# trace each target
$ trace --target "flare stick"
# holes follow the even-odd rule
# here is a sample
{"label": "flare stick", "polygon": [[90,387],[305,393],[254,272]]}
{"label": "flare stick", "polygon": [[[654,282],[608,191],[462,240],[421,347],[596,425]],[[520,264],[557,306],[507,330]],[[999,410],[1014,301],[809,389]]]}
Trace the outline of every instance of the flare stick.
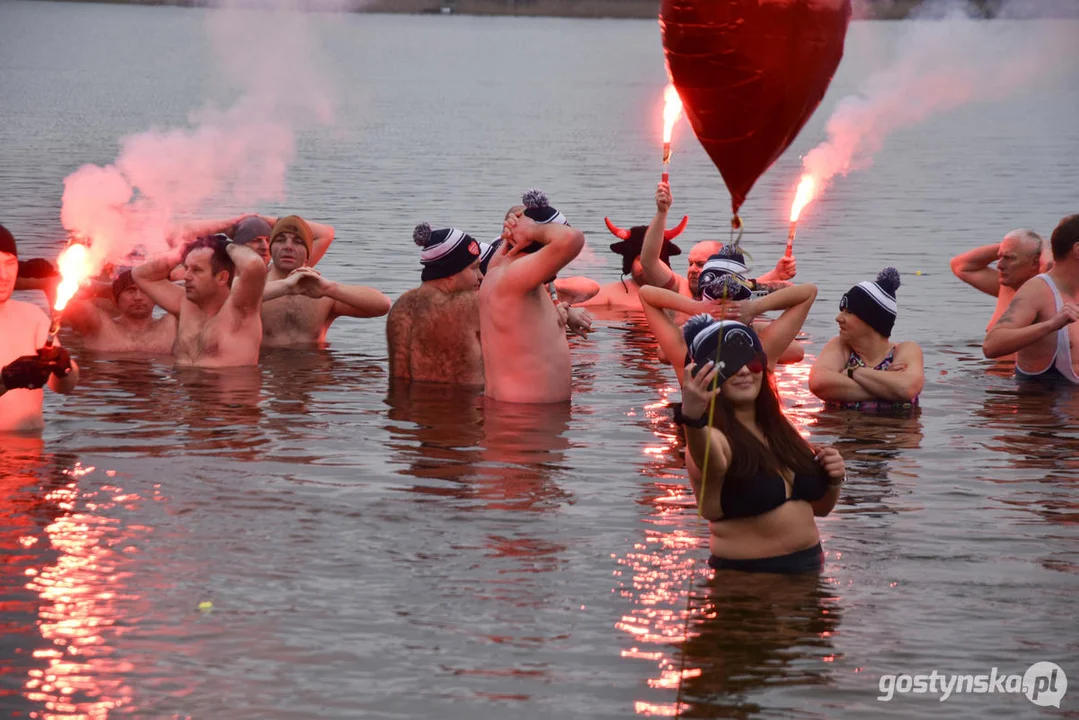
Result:
{"label": "flare stick", "polygon": [[792,255],[793,242],[795,238],[797,225],[797,221],[793,221],[790,223],[785,254],[786,257],[791,257]]}

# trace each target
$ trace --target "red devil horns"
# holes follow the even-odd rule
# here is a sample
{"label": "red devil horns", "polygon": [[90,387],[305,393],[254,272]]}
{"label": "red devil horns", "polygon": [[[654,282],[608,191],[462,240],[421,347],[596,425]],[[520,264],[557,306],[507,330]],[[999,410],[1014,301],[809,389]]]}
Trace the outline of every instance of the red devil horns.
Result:
{"label": "red devil horns", "polygon": [[[664,240],[670,241],[679,236],[685,229],[688,223],[688,216],[684,216],[678,225],[675,227],[664,231]],[[616,226],[609,218],[605,217],[605,222],[610,232],[621,240],[628,240],[630,237],[630,231]]]}
{"label": "red devil horns", "polygon": [[664,231],[664,236],[665,240],[670,241],[679,236],[685,229],[688,223],[688,216],[684,216],[680,223],[675,227]]}
{"label": "red devil horns", "polygon": [[605,223],[610,232],[621,240],[628,240],[630,237],[630,231],[621,228],[613,224],[609,218],[605,217]]}

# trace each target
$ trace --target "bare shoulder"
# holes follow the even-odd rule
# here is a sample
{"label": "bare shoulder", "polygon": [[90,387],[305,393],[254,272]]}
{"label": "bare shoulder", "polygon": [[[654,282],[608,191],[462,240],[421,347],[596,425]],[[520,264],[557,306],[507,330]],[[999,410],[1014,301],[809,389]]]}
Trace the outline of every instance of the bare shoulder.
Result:
{"label": "bare shoulder", "polygon": [[828,341],[822,349],[815,365],[819,364],[823,367],[833,369],[839,371],[846,365],[849,349],[838,335]]}
{"label": "bare shoulder", "polygon": [[48,316],[37,305],[23,301],[9,300],[7,304],[11,308],[16,311],[13,314],[21,324],[36,329],[44,327],[47,330],[50,320]]}
{"label": "bare shoulder", "polygon": [[915,341],[904,341],[896,344],[895,359],[898,362],[907,362],[914,359],[920,360],[923,356],[923,352],[920,346]]}

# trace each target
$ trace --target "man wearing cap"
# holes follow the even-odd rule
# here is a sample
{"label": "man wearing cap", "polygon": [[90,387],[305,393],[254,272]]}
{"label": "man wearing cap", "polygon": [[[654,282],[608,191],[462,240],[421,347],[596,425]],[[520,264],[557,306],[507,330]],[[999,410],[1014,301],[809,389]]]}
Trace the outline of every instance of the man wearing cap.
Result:
{"label": "man wearing cap", "polygon": [[491,261],[479,292],[481,337],[483,353],[486,395],[493,400],[520,403],[552,403],[569,401],[571,394],[571,367],[568,343],[556,309],[544,286],[578,255],[584,246],[584,234],[570,226],[562,214],[550,206],[545,195],[534,189],[523,196],[524,207],[505,218],[502,235],[505,240]]}
{"label": "man wearing cap", "polygon": [[[201,238],[135,268],[132,275],[136,283],[152,300],[177,318],[178,325],[173,354],[177,365],[201,367],[225,367],[255,365],[258,361],[262,337],[261,306],[267,271],[265,264],[254,250],[232,242],[222,233],[209,237]],[[183,262],[183,288],[169,281],[170,270]]]}
{"label": "man wearing cap", "polygon": [[272,259],[263,296],[262,314],[263,334],[262,347],[289,347],[318,345],[324,341],[328,328],[338,316],[366,318],[383,316],[389,312],[391,304],[388,297],[371,287],[343,285],[329,280],[306,265],[312,251],[314,235],[309,224],[300,216],[288,216],[277,221],[269,235],[269,249]]}
{"label": "man wearing cap", "polygon": [[87,288],[76,295],[65,309],[64,320],[72,329],[83,337],[85,349],[100,352],[167,354],[171,352],[175,341],[177,324],[175,316],[167,313],[157,319],[153,318],[154,304],[135,282],[130,269],[123,269],[107,288],[117,312],[109,312],[95,302],[92,296],[95,288]]}
{"label": "man wearing cap", "polygon": [[480,247],[478,242],[464,232],[452,227],[434,230],[425,222],[414,229],[413,240],[421,249],[421,285],[400,296],[390,309],[386,326],[390,376],[394,379],[482,386],[484,381],[483,358],[479,335],[478,289],[482,278],[479,268]]}
{"label": "man wearing cap", "polygon": [[45,426],[42,412],[43,386],[47,384],[54,392],[69,393],[77,386],[79,375],[78,366],[58,343],[46,348],[50,325],[50,319],[36,305],[11,299],[19,271],[16,240],[7,229],[0,225],[0,432],[26,433],[39,431]]}
{"label": "man wearing cap", "polygon": [[[704,240],[694,245],[688,256],[689,268],[685,277],[671,270],[667,257],[679,253],[664,253],[665,244],[661,240],[673,198],[668,184],[661,181],[658,185],[656,193],[657,213],[645,234],[639,261],[644,284],[671,289],[694,299],[701,299],[698,280],[705,263],[724,246],[721,242],[714,240]],[[783,256],[772,270],[749,282],[752,290],[773,290],[786,285],[788,281],[796,275],[796,264],[794,258]]]}

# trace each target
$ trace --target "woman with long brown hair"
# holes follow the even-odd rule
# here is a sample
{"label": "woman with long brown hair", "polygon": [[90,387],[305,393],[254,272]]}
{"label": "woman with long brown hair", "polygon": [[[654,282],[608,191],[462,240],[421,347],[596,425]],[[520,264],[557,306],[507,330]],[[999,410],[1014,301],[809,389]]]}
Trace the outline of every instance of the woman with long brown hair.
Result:
{"label": "woman with long brown hair", "polygon": [[699,314],[688,321],[683,329],[689,356],[682,379],[683,404],[677,414],[685,430],[690,455],[702,472],[698,478],[690,477],[700,514],[710,522],[710,564],[713,568],[763,572],[793,573],[819,571],[823,563],[823,553],[814,517],[827,515],[834,508],[846,473],[843,459],[833,447],[813,448],[784,415],[772,380],[767,354],[752,326]]}

